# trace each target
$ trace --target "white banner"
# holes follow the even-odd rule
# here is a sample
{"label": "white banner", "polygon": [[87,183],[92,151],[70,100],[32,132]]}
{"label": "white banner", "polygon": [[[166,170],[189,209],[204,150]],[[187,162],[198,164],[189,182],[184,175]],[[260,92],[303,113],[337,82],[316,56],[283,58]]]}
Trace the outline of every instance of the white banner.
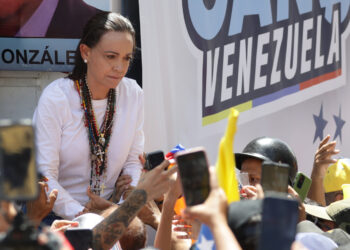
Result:
{"label": "white banner", "polygon": [[314,153],[321,139],[328,134],[337,141],[342,156],[350,158],[350,143],[347,139],[349,131],[347,122],[350,118],[348,93],[350,93],[348,83],[350,44],[348,37],[349,31],[350,1],[300,0],[291,1],[285,0],[276,1],[262,0],[218,0],[214,1],[192,0],[172,1],[140,0],[140,11],[143,70],[143,86],[145,93],[145,119],[146,151],[161,149],[165,151],[180,143],[187,147],[202,145],[206,147],[211,163],[215,163],[220,139],[224,132],[229,108],[236,107],[241,113],[234,148],[237,153],[251,140],[260,136],[277,137],[287,142],[294,150],[298,158],[300,171],[310,174]]}

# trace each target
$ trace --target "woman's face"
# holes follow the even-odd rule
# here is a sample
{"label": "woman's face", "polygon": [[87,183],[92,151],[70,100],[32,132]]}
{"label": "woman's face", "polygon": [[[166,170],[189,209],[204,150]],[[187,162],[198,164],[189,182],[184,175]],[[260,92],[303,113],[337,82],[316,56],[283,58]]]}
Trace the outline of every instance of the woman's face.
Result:
{"label": "woman's face", "polygon": [[133,38],[131,34],[127,32],[123,32],[109,31],[103,35],[98,43],[95,47],[91,48],[83,44],[81,46],[82,58],[87,60],[87,77],[89,86],[93,85],[98,88],[103,88],[108,89],[116,87],[120,81],[126,74],[128,70],[132,56],[134,44],[133,43]]}

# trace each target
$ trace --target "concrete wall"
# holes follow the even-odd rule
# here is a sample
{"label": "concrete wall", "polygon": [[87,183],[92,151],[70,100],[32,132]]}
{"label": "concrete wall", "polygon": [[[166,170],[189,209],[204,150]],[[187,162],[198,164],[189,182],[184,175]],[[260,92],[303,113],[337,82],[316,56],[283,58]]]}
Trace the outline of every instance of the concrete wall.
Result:
{"label": "concrete wall", "polygon": [[66,75],[66,74],[54,72],[42,72],[20,71],[0,71],[0,119],[13,119],[32,118],[36,106],[43,89],[52,81],[58,78]]}

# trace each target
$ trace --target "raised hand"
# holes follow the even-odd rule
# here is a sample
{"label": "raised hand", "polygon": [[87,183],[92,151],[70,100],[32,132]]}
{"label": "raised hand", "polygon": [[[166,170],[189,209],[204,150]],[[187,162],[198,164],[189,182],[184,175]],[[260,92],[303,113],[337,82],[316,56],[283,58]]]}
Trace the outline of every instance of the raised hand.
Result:
{"label": "raised hand", "polygon": [[340,150],[336,149],[335,150],[336,145],[336,141],[333,141],[329,142],[330,136],[331,135],[327,135],[321,142],[315,154],[314,159],[312,174],[312,179],[318,178],[322,178],[322,181],[326,173],[327,169],[329,165],[334,163],[338,160],[332,159],[332,157],[340,152]]}
{"label": "raised hand", "polygon": [[140,218],[143,223],[149,225],[156,230],[157,230],[158,226],[160,221],[161,213],[157,205],[154,200],[151,200],[140,210],[137,216]]}
{"label": "raised hand", "polygon": [[319,203],[324,206],[326,205],[325,197],[325,193],[324,189],[323,182],[328,166],[336,162],[336,159],[332,159],[332,157],[340,152],[339,150],[335,149],[336,145],[336,141],[329,142],[330,136],[331,135],[327,135],[320,143],[318,149],[315,154],[314,159],[313,167],[311,176],[312,182],[308,195],[309,198]]}
{"label": "raised hand", "polygon": [[26,204],[27,212],[27,217],[31,220],[33,221],[35,226],[39,226],[41,222],[52,210],[58,194],[58,190],[54,189],[50,193],[48,198],[46,192],[48,190],[48,186],[46,182],[44,182],[48,179],[45,179],[45,181],[39,181],[39,195],[37,199],[32,201],[28,201]]}
{"label": "raised hand", "polygon": [[137,189],[141,189],[147,192],[147,201],[153,200],[158,197],[162,195],[168,190],[170,185],[175,181],[173,178],[169,178],[177,171],[177,166],[175,166],[169,169],[170,170],[165,170],[169,165],[169,161],[165,160],[158,166],[150,171],[141,175],[139,182],[136,188]]}
{"label": "raised hand", "polygon": [[210,168],[210,172],[211,190],[209,196],[203,204],[187,207],[183,212],[183,217],[186,219],[193,219],[191,220],[197,219],[202,222],[208,225],[209,227],[216,224],[218,222],[223,222],[227,224],[227,207],[228,209],[227,199],[223,189],[220,188],[216,179],[215,172],[215,168]]}
{"label": "raised hand", "polygon": [[90,187],[88,187],[87,192],[87,194],[90,199],[88,203],[84,206],[90,211],[95,212],[99,212],[104,210],[108,208],[113,205],[113,203],[97,195],[92,192],[91,191]]}
{"label": "raised hand", "polygon": [[190,219],[194,220],[196,219],[209,226],[213,234],[216,245],[216,249],[220,250],[223,249],[241,249],[241,248],[237,240],[233,234],[227,223],[227,211],[228,207],[227,200],[226,196],[222,188],[219,187],[216,177],[215,170],[214,168],[210,168],[210,178],[211,190],[209,195],[205,202],[201,204],[189,207],[184,210],[182,215],[186,219]]}
{"label": "raised hand", "polygon": [[165,161],[152,170],[143,174],[140,179],[138,184],[136,187],[119,207],[110,213],[106,218],[93,228],[93,247],[97,249],[109,249],[119,240],[133,218],[135,217],[145,204],[151,200],[164,194],[172,183],[170,176],[174,174],[177,170],[176,166],[168,170],[164,170],[169,166],[169,161]]}

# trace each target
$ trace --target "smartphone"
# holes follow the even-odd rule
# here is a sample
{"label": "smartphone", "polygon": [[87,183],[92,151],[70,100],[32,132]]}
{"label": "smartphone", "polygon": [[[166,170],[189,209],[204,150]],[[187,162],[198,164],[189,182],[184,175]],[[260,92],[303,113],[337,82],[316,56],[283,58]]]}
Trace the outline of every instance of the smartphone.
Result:
{"label": "smartphone", "polygon": [[22,120],[14,123],[9,120],[0,120],[0,199],[7,200],[26,201],[36,199],[38,195],[38,179],[36,165],[34,139],[34,132],[30,120]]}
{"label": "smartphone", "polygon": [[309,177],[304,174],[300,172],[298,172],[295,178],[293,186],[293,189],[298,193],[301,200],[303,202],[305,198],[306,198],[312,183],[312,181]]}
{"label": "smartphone", "polygon": [[290,250],[292,244],[295,239],[296,229],[299,217],[298,208],[298,201],[282,196],[270,196],[263,199],[262,222],[260,226],[259,250]]}
{"label": "smartphone", "polygon": [[75,250],[87,250],[91,248],[92,248],[92,241],[93,237],[92,230],[90,229],[85,229],[73,228],[71,229],[67,229],[64,234],[71,244]]}
{"label": "smartphone", "polygon": [[175,156],[176,163],[177,163],[182,185],[186,205],[191,206],[203,203],[208,196],[210,191],[209,174],[209,166],[208,161],[204,147],[198,147],[176,153]]}
{"label": "smartphone", "polygon": [[269,161],[264,161],[262,164],[262,171],[261,184],[264,191],[265,192],[273,191],[276,192],[287,193],[288,191],[288,187],[289,175],[290,167],[288,164],[280,163]]}
{"label": "smartphone", "polygon": [[159,165],[163,162],[165,158],[164,156],[164,152],[160,150],[156,150],[158,151],[149,152],[151,153],[146,154],[146,160],[145,167],[147,170],[151,170]]}

